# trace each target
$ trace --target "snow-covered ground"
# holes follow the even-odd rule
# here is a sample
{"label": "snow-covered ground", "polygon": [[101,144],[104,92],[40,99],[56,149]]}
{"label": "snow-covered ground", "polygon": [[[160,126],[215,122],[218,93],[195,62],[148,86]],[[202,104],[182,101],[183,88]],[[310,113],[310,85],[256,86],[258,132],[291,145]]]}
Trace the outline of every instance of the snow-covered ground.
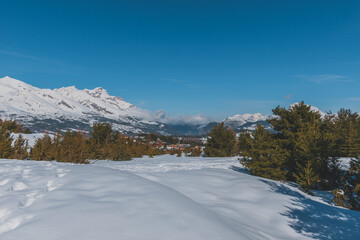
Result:
{"label": "snow-covered ground", "polygon": [[0,160],[0,240],[11,240],[34,239],[38,240],[67,239],[87,240],[94,239],[168,239],[224,240],[239,239],[359,239],[360,229],[360,213],[337,207],[331,206],[329,193],[317,192],[320,197],[311,197],[304,194],[294,187],[274,181],[260,178],[246,174],[236,158],[190,158],[170,156],[161,156],[153,158],[145,158],[124,162],[99,161],[86,165],[76,165],[65,163],[10,160]]}

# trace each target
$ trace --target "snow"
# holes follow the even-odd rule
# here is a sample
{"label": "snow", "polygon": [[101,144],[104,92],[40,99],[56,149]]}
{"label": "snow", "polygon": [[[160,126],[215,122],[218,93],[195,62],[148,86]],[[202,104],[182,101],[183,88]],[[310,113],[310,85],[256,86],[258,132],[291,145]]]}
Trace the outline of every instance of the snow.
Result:
{"label": "snow", "polygon": [[37,88],[18,80],[8,77],[0,78],[0,100],[2,104],[0,109],[7,115],[15,114],[28,116],[28,115],[52,117],[55,115],[70,117],[73,119],[77,119],[81,117],[85,117],[89,114],[96,115],[113,119],[118,119],[119,117],[141,115],[142,110],[137,108],[133,105],[124,101],[121,97],[116,97],[110,96],[103,88],[96,88],[93,90],[83,89],[85,90],[77,90],[74,86],[52,90],[50,89],[43,89]]}
{"label": "snow", "polygon": [[150,111],[139,108],[125,101],[120,96],[110,96],[106,90],[100,87],[90,90],[88,89],[80,90],[73,86],[56,89],[41,89],[9,77],[0,78],[0,114],[2,119],[16,119],[28,127],[33,125],[40,120],[44,120],[43,125],[48,126],[48,120],[54,120],[58,122],[65,122],[90,126],[96,122],[112,122],[114,129],[124,132],[139,133],[149,125],[153,128],[160,124],[154,121],[155,115]]}
{"label": "snow", "polygon": [[319,197],[309,197],[292,186],[246,174],[236,158],[190,158],[170,156],[166,155],[153,158],[146,157],[123,162],[95,161],[88,165],[77,165],[66,163],[12,160],[0,160],[0,239],[5,240],[32,239],[45,240],[60,239],[166,239],[228,239],[356,239],[360,232],[360,213],[329,205],[324,193]]}
{"label": "snow", "polygon": [[266,121],[268,117],[267,115],[264,115],[260,113],[257,113],[253,114],[246,114],[240,115],[242,114],[237,114],[231,117],[228,117],[227,120],[232,121],[240,121],[251,122]]}
{"label": "snow", "polygon": [[350,162],[352,158],[350,157],[341,157],[343,158],[339,158],[340,165],[341,169],[345,170],[349,170],[350,166]]}
{"label": "snow", "polygon": [[226,118],[224,122],[227,125],[231,125],[237,127],[239,127],[247,123],[254,123],[260,121],[266,121],[268,118],[268,116],[260,113],[257,113],[253,114],[237,114],[231,117]]}

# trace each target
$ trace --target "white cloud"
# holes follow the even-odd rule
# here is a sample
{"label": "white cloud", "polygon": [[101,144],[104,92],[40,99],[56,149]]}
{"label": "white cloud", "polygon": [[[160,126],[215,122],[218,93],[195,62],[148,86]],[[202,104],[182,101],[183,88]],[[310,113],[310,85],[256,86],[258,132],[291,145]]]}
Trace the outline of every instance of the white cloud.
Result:
{"label": "white cloud", "polygon": [[351,82],[355,81],[353,80],[347,76],[339,75],[325,74],[321,74],[323,75],[299,75],[296,77],[310,82],[318,83],[335,82]]}
{"label": "white cloud", "polygon": [[154,115],[154,119],[152,120],[158,121],[163,123],[172,124],[192,124],[190,125],[204,124],[208,123],[212,120],[211,119],[201,114],[193,115],[182,115],[174,117],[172,116],[167,115],[165,111],[161,110],[158,110]]}
{"label": "white cloud", "polygon": [[21,53],[0,49],[0,54],[12,56],[23,58],[39,61],[43,61],[43,59],[33,56]]}

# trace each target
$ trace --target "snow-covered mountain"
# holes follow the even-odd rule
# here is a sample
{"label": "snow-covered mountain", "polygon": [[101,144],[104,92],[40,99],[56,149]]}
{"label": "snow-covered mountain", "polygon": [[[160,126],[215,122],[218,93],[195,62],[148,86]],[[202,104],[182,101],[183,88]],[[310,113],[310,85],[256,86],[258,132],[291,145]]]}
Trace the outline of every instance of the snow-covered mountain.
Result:
{"label": "snow-covered mountain", "polygon": [[237,114],[231,117],[226,118],[224,122],[225,124],[234,128],[242,127],[243,126],[247,124],[248,125],[249,123],[252,124],[260,122],[264,122],[269,117],[266,115],[264,115],[260,113],[256,113],[254,114],[242,114],[244,115]]}
{"label": "snow-covered mountain", "polygon": [[[174,117],[173,122],[169,122],[169,119],[161,120],[158,115],[146,110],[140,108],[123,100],[121,97],[109,95],[105,89],[98,87],[92,90],[87,89],[79,90],[74,86],[55,89],[41,89],[30,85],[10,77],[0,78],[0,117],[7,119],[16,119],[26,127],[36,132],[50,131],[81,130],[88,131],[95,122],[110,122],[115,129],[128,134],[133,134],[145,132],[154,132],[162,134],[191,135],[205,135],[217,122],[198,124],[194,124],[184,121],[178,121]],[[267,116],[258,113],[252,114],[236,115],[225,120],[225,124],[232,127],[236,131],[260,122],[265,122]]]}
{"label": "snow-covered mountain", "polygon": [[96,88],[92,90],[85,89],[81,90],[74,87],[69,87],[51,90],[52,89],[41,89],[9,77],[0,78],[0,115],[4,118],[13,118],[18,120],[31,129],[35,131],[49,130],[50,131],[70,129],[87,130],[95,122],[104,121],[111,122],[114,128],[126,133],[153,132],[166,133],[163,124],[151,120],[151,112],[139,108],[125,101],[120,97],[110,96],[104,88]]}
{"label": "snow-covered mountain", "polygon": [[[86,89],[80,90],[73,86],[56,89],[41,89],[9,77],[0,78],[0,117],[4,119],[15,119],[34,132],[75,130],[88,131],[95,122],[110,122],[114,129],[126,134],[149,133],[159,133],[165,135],[173,134],[178,135],[206,135],[217,122],[205,123],[201,116],[196,117],[202,120],[196,123],[192,123],[185,120],[189,117],[170,118],[165,116],[165,112],[161,114],[149,112],[123,100],[121,97],[109,95],[105,89],[98,87],[92,90]],[[269,116],[258,113],[253,114],[239,114],[226,118],[224,122],[226,126],[230,126],[237,132],[246,129],[253,130],[257,123],[262,123],[265,127],[270,128],[266,120]],[[319,111],[322,116],[326,115],[316,107],[311,106],[312,111]]]}
{"label": "snow-covered mountain", "polygon": [[142,110],[131,104],[126,102],[120,97],[114,97],[109,95],[105,89],[101,88],[78,90],[74,86],[52,90],[48,89],[41,89],[9,77],[0,78],[0,88],[1,110],[9,114],[20,114],[42,116],[53,116],[55,115],[71,117],[75,119],[87,115],[92,115],[116,119],[126,116],[137,116],[141,115]]}

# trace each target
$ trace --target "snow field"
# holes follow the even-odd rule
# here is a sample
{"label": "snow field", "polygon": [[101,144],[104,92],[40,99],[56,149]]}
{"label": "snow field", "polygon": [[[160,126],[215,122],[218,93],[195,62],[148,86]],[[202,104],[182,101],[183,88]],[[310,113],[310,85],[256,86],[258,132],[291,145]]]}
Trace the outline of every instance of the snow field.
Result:
{"label": "snow field", "polygon": [[360,213],[332,206],[326,194],[318,194],[326,197],[309,197],[294,187],[277,182],[260,178],[246,174],[236,158],[190,158],[170,156],[159,156],[154,158],[143,158],[125,162],[95,161],[88,165],[77,165],[65,163],[10,160],[0,160],[0,239],[8,240],[31,239],[45,240],[60,239],[168,239],[172,240],[183,239],[209,240],[216,239],[357,239],[360,232]]}

